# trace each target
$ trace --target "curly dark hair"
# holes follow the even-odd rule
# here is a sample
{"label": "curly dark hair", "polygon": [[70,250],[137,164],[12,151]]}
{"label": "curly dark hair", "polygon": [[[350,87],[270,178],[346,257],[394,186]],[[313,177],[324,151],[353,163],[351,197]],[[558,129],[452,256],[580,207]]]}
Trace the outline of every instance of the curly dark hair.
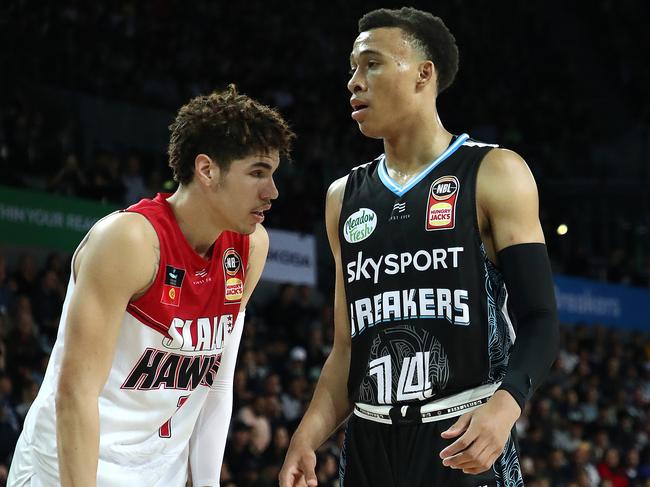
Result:
{"label": "curly dark hair", "polygon": [[202,153],[212,158],[222,171],[227,171],[232,161],[260,152],[264,153],[273,150],[278,150],[281,156],[288,156],[295,135],[287,123],[277,111],[238,92],[235,84],[230,84],[226,90],[208,95],[197,96],[181,107],[174,121],[169,127],[171,134],[168,150],[169,164],[173,171],[174,180],[182,184],[188,184],[193,179],[195,157]]}
{"label": "curly dark hair", "polygon": [[438,93],[442,92],[452,84],[458,71],[459,59],[459,53],[455,38],[440,18],[428,12],[409,7],[403,7],[399,9],[379,9],[368,12],[358,22],[359,33],[380,27],[398,27],[405,33],[416,49],[420,49],[426,57],[434,63],[438,79]]}

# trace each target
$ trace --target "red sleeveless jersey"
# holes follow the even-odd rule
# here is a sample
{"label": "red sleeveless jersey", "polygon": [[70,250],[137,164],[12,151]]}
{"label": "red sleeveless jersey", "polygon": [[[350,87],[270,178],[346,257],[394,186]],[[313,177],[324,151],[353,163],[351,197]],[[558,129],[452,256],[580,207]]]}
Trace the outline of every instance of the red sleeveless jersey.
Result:
{"label": "red sleeveless jersey", "polygon": [[[229,316],[236,318],[242,297],[249,250],[249,237],[225,230],[215,242],[207,259],[198,255],[190,246],[182,233],[170,206],[166,199],[170,194],[158,194],[153,200],[145,199],[125,210],[139,213],[146,217],[153,226],[158,236],[160,248],[160,265],[154,282],[145,294],[128,305],[127,311],[142,323],[163,334],[170,340],[169,345],[180,345],[181,350],[201,351],[222,348],[214,345],[222,342],[223,337],[215,337],[216,325],[211,323],[210,335],[206,337],[207,328],[199,322],[199,318],[209,318],[213,322],[214,317]],[[231,331],[221,328],[221,332]]]}
{"label": "red sleeveless jersey", "polygon": [[[232,232],[223,232],[214,243],[208,258],[202,258],[189,245],[179,227],[164,193],[151,200],[143,200],[123,211],[142,213],[153,226],[158,236],[160,251],[159,268],[154,282],[143,296],[129,303],[122,319],[110,372],[98,399],[100,439],[97,473],[98,485],[114,487],[126,485],[169,485],[163,481],[176,475],[183,480],[186,475],[189,443],[200,413],[219,370],[223,353],[231,343],[236,326],[243,326],[243,320],[238,320],[249,250],[249,237]],[[52,475],[51,485],[59,484],[57,464],[55,396],[65,343],[68,309],[76,284],[71,276],[62,313],[59,332],[40,391],[27,416],[23,430],[27,443],[26,450],[17,452],[17,457],[38,455],[39,464]],[[25,467],[24,475],[29,476],[31,472]]]}

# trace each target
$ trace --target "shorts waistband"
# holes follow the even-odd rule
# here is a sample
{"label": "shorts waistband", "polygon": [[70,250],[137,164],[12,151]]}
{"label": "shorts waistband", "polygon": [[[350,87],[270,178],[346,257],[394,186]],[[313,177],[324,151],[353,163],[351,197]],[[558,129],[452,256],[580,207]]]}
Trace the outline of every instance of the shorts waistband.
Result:
{"label": "shorts waistband", "polygon": [[447,397],[422,404],[414,404],[399,406],[384,405],[379,406],[362,403],[356,403],[353,411],[355,415],[363,419],[386,424],[409,424],[434,422],[462,415],[475,409],[488,401],[491,396],[496,392],[501,383],[485,384]]}

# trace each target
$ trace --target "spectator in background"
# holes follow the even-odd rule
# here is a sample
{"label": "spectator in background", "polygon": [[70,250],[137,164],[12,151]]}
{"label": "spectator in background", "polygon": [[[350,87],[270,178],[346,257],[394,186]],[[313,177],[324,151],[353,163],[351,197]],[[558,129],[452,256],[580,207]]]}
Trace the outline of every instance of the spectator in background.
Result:
{"label": "spectator in background", "polygon": [[587,484],[583,487],[597,487],[600,482],[600,475],[596,467],[593,462],[591,445],[588,442],[582,441],[573,453],[573,457],[571,465],[572,473],[571,478],[580,483],[580,487],[584,486],[581,484]]}
{"label": "spectator in background", "polygon": [[[13,292],[9,285],[7,278],[6,265],[6,260],[4,255],[0,254],[0,315],[5,315],[8,313],[12,298]],[[2,338],[0,335],[0,339]]]}
{"label": "spectator in background", "polygon": [[0,464],[4,464],[8,465],[9,458],[13,452],[20,431],[20,427],[18,419],[12,404],[11,398],[13,386],[10,377],[0,372]]}
{"label": "spectator in background", "polygon": [[283,414],[288,423],[295,427],[302,416],[304,412],[304,408],[307,382],[303,376],[295,375],[289,379],[287,391],[281,395],[281,401]]}
{"label": "spectator in background", "polygon": [[18,298],[20,303],[17,307],[14,318],[14,326],[6,342],[12,345],[8,349],[8,355],[7,359],[8,371],[15,383],[22,384],[31,378],[32,371],[40,368],[40,364],[41,360],[45,354],[41,348],[37,334],[37,328],[31,312],[31,306],[27,296],[23,295]]}
{"label": "spectator in background", "polygon": [[124,205],[128,206],[137,202],[141,199],[147,197],[149,193],[146,187],[141,171],[141,161],[136,155],[130,155],[127,159],[126,164],[126,168],[122,177],[122,182],[125,189],[124,196]]}
{"label": "spectator in background", "polygon": [[38,273],[35,259],[32,254],[24,253],[19,258],[18,270],[13,273],[10,285],[16,295],[21,294],[31,296],[35,289],[36,289]]}
{"label": "spectator in background", "polygon": [[122,204],[124,198],[124,194],[125,188],[120,173],[120,162],[117,156],[108,152],[101,152],[95,158],[90,177],[87,197],[99,200],[104,203]]}
{"label": "spectator in background", "polygon": [[32,296],[34,318],[41,326],[41,333],[47,344],[50,349],[53,345],[56,338],[58,327],[58,323],[63,302],[65,296],[65,292],[56,272],[53,270],[46,270],[39,279],[39,284]]}
{"label": "spectator in background", "polygon": [[71,153],[66,155],[62,168],[49,180],[48,186],[48,190],[58,195],[73,197],[88,193],[87,192],[88,179],[80,166],[77,154]]}
{"label": "spectator in background", "polygon": [[236,420],[231,428],[231,435],[228,441],[225,452],[225,462],[229,470],[235,478],[239,477],[244,471],[250,463],[256,456],[252,442],[252,427],[240,420]]}
{"label": "spectator in background", "polygon": [[21,396],[22,400],[15,408],[15,412],[16,412],[22,424],[28,411],[36,397],[39,389],[39,384],[32,380],[28,380],[23,383]]}
{"label": "spectator in background", "polygon": [[265,416],[267,397],[259,395],[253,399],[253,403],[243,407],[239,412],[237,419],[247,425],[251,428],[251,452],[257,455],[262,454],[267,448],[271,441],[271,427],[269,419]]}
{"label": "spectator in background", "polygon": [[598,463],[597,468],[602,481],[607,481],[611,482],[612,487],[629,487],[629,480],[620,464],[620,454],[617,448],[612,447],[607,449],[602,460]]}

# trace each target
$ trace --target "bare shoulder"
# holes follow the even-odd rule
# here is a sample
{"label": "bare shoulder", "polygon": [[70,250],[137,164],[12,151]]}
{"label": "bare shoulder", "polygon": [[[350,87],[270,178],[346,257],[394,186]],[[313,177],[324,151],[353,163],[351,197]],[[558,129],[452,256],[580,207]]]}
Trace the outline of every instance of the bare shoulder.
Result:
{"label": "bare shoulder", "polygon": [[134,294],[146,287],[154,280],[157,271],[160,257],[160,250],[158,237],[151,223],[142,215],[130,212],[121,212],[112,214],[98,222],[91,230],[76,256],[74,266],[76,275],[85,280],[97,278],[106,279],[110,281],[119,281]]}
{"label": "bare shoulder", "polygon": [[348,179],[347,175],[332,182],[327,192],[325,217],[326,223],[326,228],[331,249],[336,258],[339,252],[339,248],[338,225],[346,186]]}
{"label": "bare shoulder", "polygon": [[326,197],[326,221],[328,228],[332,225],[336,226],[338,223],[346,186],[348,179],[348,175],[347,175],[332,182],[328,189]]}
{"label": "bare shoulder", "polygon": [[478,176],[478,183],[480,187],[495,187],[503,191],[503,189],[516,190],[523,190],[535,188],[535,183],[534,178],[525,160],[517,153],[507,149],[497,148],[491,150],[485,157],[479,169]]}
{"label": "bare shoulder", "polygon": [[251,255],[255,252],[266,249],[264,252],[268,251],[269,242],[269,238],[267,230],[260,224],[258,224],[254,232],[249,236],[250,246],[249,254]]}
{"label": "bare shoulder", "polygon": [[241,310],[245,308],[260,278],[263,271],[267,256],[269,247],[269,239],[268,232],[261,224],[257,224],[255,231],[249,237],[249,257],[246,272],[246,276],[244,284],[244,292],[241,303]]}
{"label": "bare shoulder", "polygon": [[339,207],[343,199],[344,193],[348,178],[348,174],[332,182],[329,187],[327,193],[327,199],[328,203],[332,200],[339,203]]}

